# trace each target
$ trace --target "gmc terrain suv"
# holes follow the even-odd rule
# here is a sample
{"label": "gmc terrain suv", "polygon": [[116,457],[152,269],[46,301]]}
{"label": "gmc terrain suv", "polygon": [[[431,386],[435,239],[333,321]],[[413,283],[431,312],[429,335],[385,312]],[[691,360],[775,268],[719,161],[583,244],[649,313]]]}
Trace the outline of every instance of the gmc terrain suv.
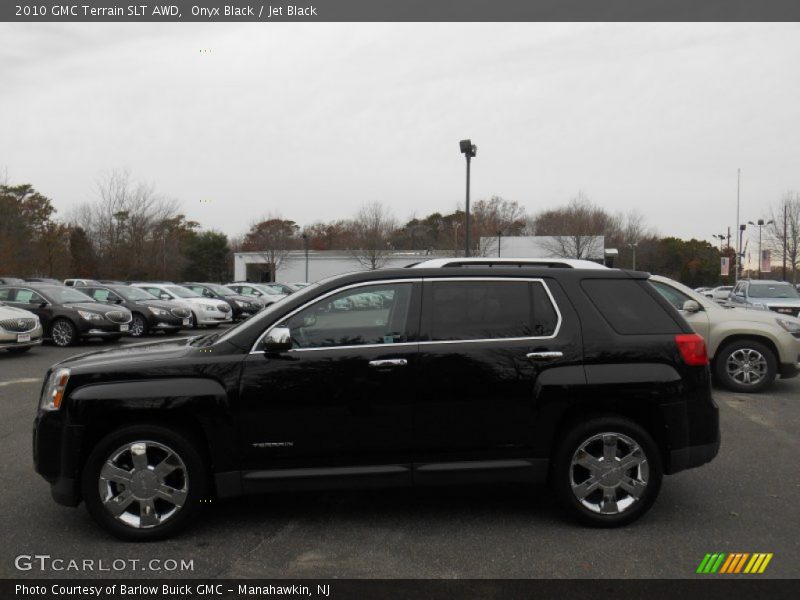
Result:
{"label": "gmc terrain suv", "polygon": [[[46,375],[34,428],[35,469],[50,483],[54,500],[73,507],[84,501],[93,519],[114,535],[135,541],[170,536],[194,518],[208,499],[266,492],[368,486],[399,486],[502,481],[533,482],[549,480],[566,511],[588,525],[612,527],[629,523],[647,511],[659,492],[662,476],[707,463],[717,454],[720,441],[717,408],[711,395],[705,342],[648,282],[648,274],[609,269],[477,267],[396,269],[351,274],[314,283],[224,333],[108,350],[69,359],[53,366]],[[348,311],[353,296],[378,294],[381,303]]]}

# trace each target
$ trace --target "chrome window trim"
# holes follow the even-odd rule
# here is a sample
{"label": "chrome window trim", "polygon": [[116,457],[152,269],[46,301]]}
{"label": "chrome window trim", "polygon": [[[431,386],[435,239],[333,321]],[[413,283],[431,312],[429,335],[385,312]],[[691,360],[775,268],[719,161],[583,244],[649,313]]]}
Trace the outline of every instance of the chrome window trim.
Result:
{"label": "chrome window trim", "polygon": [[380,281],[362,282],[335,289],[304,304],[270,325],[257,339],[251,348],[249,354],[264,354],[264,351],[255,350],[266,335],[280,323],[288,319],[309,306],[330,296],[353,288],[396,283],[418,283],[448,281],[484,281],[537,282],[542,285],[557,315],[557,322],[553,334],[548,336],[531,336],[507,338],[486,338],[462,340],[443,340],[406,342],[390,344],[369,344],[291,349],[287,352],[306,352],[313,351],[364,348],[387,348],[401,346],[468,343],[509,342],[532,340],[547,340],[557,338],[563,322],[562,314],[552,293],[544,279],[540,277],[499,277],[485,276],[483,277],[448,277],[440,278],[436,277],[424,278],[395,279]]}

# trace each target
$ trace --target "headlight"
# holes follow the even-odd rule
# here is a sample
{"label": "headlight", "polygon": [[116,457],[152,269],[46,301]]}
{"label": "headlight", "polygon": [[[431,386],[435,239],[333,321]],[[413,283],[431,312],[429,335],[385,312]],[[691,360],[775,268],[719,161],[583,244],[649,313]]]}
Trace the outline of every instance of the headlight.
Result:
{"label": "headlight", "polygon": [[52,372],[45,386],[40,402],[40,410],[51,411],[58,410],[62,403],[64,392],[70,376],[70,370],[67,368],[59,368]]}
{"label": "headlight", "polygon": [[103,320],[102,315],[95,313],[86,311],[78,310],[79,315],[85,320],[90,321],[99,321]]}
{"label": "headlight", "polygon": [[778,318],[776,321],[778,325],[791,334],[796,337],[800,337],[800,322],[792,321],[785,319]]}
{"label": "headlight", "polygon": [[155,315],[164,316],[169,315],[169,311],[160,308],[150,307],[149,306],[147,307],[150,312]]}

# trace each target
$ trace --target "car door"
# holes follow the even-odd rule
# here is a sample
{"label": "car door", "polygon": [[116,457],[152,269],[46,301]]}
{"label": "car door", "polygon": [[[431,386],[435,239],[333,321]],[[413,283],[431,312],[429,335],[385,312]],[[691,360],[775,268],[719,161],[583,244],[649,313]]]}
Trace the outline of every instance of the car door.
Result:
{"label": "car door", "polygon": [[[289,467],[307,467],[332,468],[345,466],[362,467],[366,465],[407,465],[387,470],[379,468],[374,473],[410,479],[409,469],[412,432],[411,402],[416,392],[417,327],[419,319],[419,282],[403,280],[351,287],[310,302],[270,327],[289,327],[293,349],[280,354],[272,354],[256,349],[246,358],[241,379],[239,415],[246,465],[249,469],[277,469]],[[348,298],[367,289],[385,292],[391,299],[382,306],[355,311],[340,309]]]}
{"label": "car door", "polygon": [[[537,445],[534,432],[537,410],[549,400],[545,397],[553,391],[542,378],[543,373],[558,367],[562,376],[576,377],[576,384],[585,383],[580,330],[572,308],[553,280],[512,278],[443,278],[424,281],[423,308],[420,338],[419,374],[422,384],[415,406],[416,464],[495,460],[532,456]],[[563,296],[557,305],[552,289]]]}
{"label": "car door", "polygon": [[684,305],[686,301],[691,300],[696,301],[681,291],[663,282],[650,280],[651,285],[671,304],[675,307],[691,326],[693,330],[699,334],[705,339],[707,344],[710,344],[710,324],[707,312],[699,302],[697,302],[701,310],[691,312],[684,310]]}
{"label": "car door", "polygon": [[6,301],[6,304],[32,312],[38,316],[45,331],[48,331],[48,326],[52,318],[52,307],[45,298],[35,291],[29,288],[21,288],[12,288],[10,295],[10,300]]}

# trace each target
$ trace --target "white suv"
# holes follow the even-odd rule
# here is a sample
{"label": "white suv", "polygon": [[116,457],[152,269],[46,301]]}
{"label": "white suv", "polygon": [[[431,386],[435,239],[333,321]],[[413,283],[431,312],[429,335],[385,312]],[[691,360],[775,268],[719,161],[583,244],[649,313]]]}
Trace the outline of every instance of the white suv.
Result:
{"label": "white suv", "polygon": [[228,303],[220,300],[206,298],[183,286],[172,284],[140,283],[133,283],[134,287],[142,288],[161,300],[172,301],[182,304],[192,311],[191,322],[192,327],[204,326],[215,327],[221,323],[232,323],[232,309]]}

